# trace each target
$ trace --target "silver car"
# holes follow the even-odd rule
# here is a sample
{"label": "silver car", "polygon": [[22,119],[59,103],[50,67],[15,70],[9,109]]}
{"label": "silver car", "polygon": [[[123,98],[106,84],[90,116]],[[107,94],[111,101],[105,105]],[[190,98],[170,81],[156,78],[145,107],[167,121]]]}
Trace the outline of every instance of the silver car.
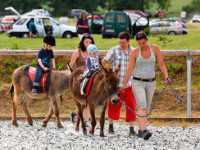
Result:
{"label": "silver car", "polygon": [[161,22],[154,22],[150,23],[150,34],[162,34],[175,35],[179,35],[183,34],[183,29],[181,24],[177,22],[159,21]]}

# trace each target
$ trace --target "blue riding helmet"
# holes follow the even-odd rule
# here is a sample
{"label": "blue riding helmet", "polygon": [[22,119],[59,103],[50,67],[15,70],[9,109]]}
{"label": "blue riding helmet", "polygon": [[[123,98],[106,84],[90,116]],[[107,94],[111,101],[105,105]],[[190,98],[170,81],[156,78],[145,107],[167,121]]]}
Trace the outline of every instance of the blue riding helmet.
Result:
{"label": "blue riding helmet", "polygon": [[90,44],[87,48],[88,54],[93,53],[99,50],[97,48],[94,44]]}

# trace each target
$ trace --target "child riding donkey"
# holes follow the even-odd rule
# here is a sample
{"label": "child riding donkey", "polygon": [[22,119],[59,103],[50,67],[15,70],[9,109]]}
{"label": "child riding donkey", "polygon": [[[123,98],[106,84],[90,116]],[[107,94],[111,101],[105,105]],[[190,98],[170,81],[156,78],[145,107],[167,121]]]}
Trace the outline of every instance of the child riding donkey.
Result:
{"label": "child riding donkey", "polygon": [[93,44],[90,44],[87,49],[89,54],[89,56],[88,56],[86,61],[87,69],[83,74],[82,79],[84,79],[82,83],[81,89],[81,93],[83,96],[83,91],[85,88],[90,77],[92,76],[95,71],[100,71],[99,62],[101,62],[101,59],[97,52],[98,51],[97,47]]}
{"label": "child riding donkey", "polygon": [[48,35],[44,38],[43,43],[44,41],[44,46],[39,52],[37,57],[36,72],[35,76],[34,77],[33,87],[32,92],[33,96],[37,96],[37,90],[40,84],[41,78],[42,78],[42,74],[46,71],[50,70],[50,64],[49,66],[50,60],[52,64],[52,68],[55,69],[55,62],[54,55],[52,49],[52,47],[56,45],[55,42],[55,38],[53,36],[49,35]]}

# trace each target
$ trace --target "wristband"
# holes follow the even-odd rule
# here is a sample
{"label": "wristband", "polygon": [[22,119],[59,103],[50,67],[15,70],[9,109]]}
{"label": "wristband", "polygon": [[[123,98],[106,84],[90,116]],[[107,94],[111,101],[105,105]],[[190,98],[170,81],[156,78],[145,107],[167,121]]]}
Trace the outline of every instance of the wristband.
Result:
{"label": "wristband", "polygon": [[45,67],[41,68],[44,70]]}

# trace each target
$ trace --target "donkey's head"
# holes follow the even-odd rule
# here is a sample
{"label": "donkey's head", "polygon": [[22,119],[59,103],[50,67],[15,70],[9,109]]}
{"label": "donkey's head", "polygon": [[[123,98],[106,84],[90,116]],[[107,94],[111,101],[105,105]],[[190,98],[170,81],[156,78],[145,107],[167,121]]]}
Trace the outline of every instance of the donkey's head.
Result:
{"label": "donkey's head", "polygon": [[120,69],[120,65],[115,69],[114,73],[113,71],[110,67],[110,69],[107,69],[102,66],[103,69],[105,74],[105,88],[108,93],[111,100],[111,102],[113,105],[117,105],[119,101],[119,89],[118,84],[119,86],[119,80],[117,76],[118,73]]}

